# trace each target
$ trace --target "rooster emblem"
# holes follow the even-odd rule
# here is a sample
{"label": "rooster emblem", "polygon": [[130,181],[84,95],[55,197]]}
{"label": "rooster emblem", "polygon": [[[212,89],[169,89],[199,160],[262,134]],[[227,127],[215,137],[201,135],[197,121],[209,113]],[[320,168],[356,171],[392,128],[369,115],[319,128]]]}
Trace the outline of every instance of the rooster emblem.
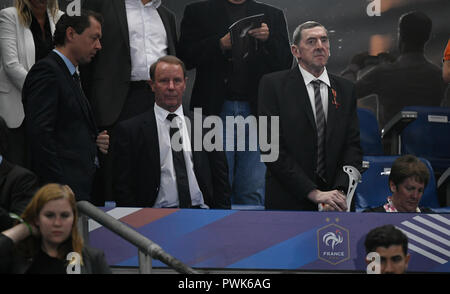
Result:
{"label": "rooster emblem", "polygon": [[[326,233],[323,237],[323,242],[328,246],[332,245],[331,246],[333,251],[335,246],[343,242],[343,240],[342,233],[338,230],[336,230],[336,234],[332,232],[330,232]],[[332,244],[329,244],[330,243]]]}

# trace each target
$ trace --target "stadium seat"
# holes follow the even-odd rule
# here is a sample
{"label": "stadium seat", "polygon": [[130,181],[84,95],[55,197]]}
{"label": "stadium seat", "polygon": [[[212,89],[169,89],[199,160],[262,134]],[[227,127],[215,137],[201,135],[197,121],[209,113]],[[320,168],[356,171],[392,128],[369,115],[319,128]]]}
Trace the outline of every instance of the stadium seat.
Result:
{"label": "stadium seat", "polygon": [[[393,163],[399,156],[364,156],[363,160],[369,162],[369,167],[362,176],[362,181],[358,186],[355,192],[355,209],[357,212],[365,209],[379,206],[386,203],[386,198],[392,194],[389,189],[388,180],[390,169]],[[430,177],[428,185],[425,188],[425,190],[419,205],[424,207],[428,207],[432,209],[440,209],[437,195],[436,182],[432,168],[429,162],[425,158],[420,158],[427,166],[430,172]]]}
{"label": "stadium seat", "polygon": [[372,111],[365,108],[357,108],[357,112],[359,120],[360,128],[360,142],[363,153],[363,155],[383,155],[383,147],[381,141],[381,136],[376,118]]}
{"label": "stadium seat", "polygon": [[357,106],[358,108],[362,108],[370,110],[375,116],[378,124],[379,121],[380,113],[379,98],[377,94],[371,94],[364,97],[358,98],[357,101]]}
{"label": "stadium seat", "polygon": [[450,165],[450,108],[446,107],[422,107],[415,106],[411,107],[405,107],[404,110],[409,111],[416,111],[418,115],[416,120],[412,121],[401,133],[401,154],[411,154],[428,159],[437,175],[441,175]]}
{"label": "stadium seat", "polygon": [[432,166],[436,176],[439,177],[450,165],[450,108],[446,107],[436,107],[410,106],[402,109],[402,111],[388,123],[382,133],[383,139],[387,136],[393,140],[394,145],[391,149],[391,155],[398,154],[411,154],[428,159]]}

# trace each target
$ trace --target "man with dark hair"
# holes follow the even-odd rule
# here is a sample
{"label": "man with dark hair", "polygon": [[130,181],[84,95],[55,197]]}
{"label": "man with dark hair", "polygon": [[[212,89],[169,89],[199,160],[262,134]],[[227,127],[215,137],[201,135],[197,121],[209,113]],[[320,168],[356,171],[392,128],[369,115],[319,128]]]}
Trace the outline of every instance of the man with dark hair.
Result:
{"label": "man with dark hair", "polygon": [[17,165],[11,163],[4,157],[8,147],[7,143],[8,133],[8,128],[4,119],[0,116],[0,232],[13,226],[14,219],[9,217],[9,213],[13,213],[19,215],[24,211],[38,186],[38,181],[36,176],[28,170]]}
{"label": "man with dark hair", "polygon": [[382,129],[404,106],[439,106],[444,96],[444,86],[441,69],[437,66],[428,61],[424,55],[424,47],[430,36],[432,27],[432,21],[428,16],[421,12],[409,12],[400,17],[398,28],[399,32],[398,47],[399,45],[400,55],[395,62],[379,65],[360,79],[355,86],[356,96],[360,98],[373,94],[377,94],[379,98],[379,123]]}
{"label": "man with dark hair", "polygon": [[[326,210],[347,211],[346,194],[348,186],[348,176],[343,170],[343,166],[349,165],[361,170],[362,156],[359,137],[359,125],[356,110],[356,100],[351,82],[327,72],[326,66],[330,53],[330,46],[327,29],[322,25],[311,20],[298,26],[294,32],[291,50],[299,64],[290,70],[281,71],[266,75],[261,80],[259,88],[259,116],[279,117],[279,158],[273,162],[267,162],[266,189],[266,209],[301,210],[317,210],[321,208]],[[272,134],[271,122],[267,122],[267,134]]]}
{"label": "man with dark hair", "polygon": [[56,26],[55,33],[55,49],[45,58],[36,63],[29,72],[25,81],[22,94],[25,111],[27,138],[30,150],[32,170],[38,175],[42,184],[51,182],[55,182],[69,185],[75,193],[77,200],[90,200],[92,184],[98,163],[97,156],[97,146],[102,153],[107,153],[109,145],[109,135],[105,132],[99,133],[88,101],[82,91],[76,69],[78,65],[89,62],[101,48],[100,39],[102,35],[101,26],[102,19],[98,14],[87,11],[82,11],[81,16],[70,16],[66,14],[62,16]]}
{"label": "man with dark hair", "polygon": [[[203,138],[207,132],[207,128],[193,128],[195,115],[191,112],[183,109],[182,99],[186,86],[186,73],[183,62],[174,56],[165,56],[160,58],[151,66],[149,83],[155,94],[155,104],[152,109],[142,114],[118,124],[115,131],[117,135],[113,138],[114,158],[114,199],[118,206],[200,208],[214,208],[227,209],[231,207],[227,165],[224,153],[220,151],[208,151],[204,148],[197,150],[194,146],[194,139],[200,139],[203,143]],[[202,116],[195,118],[202,121]]]}
{"label": "man with dark hair", "polygon": [[[292,57],[289,51],[289,40],[286,22],[283,11],[275,7],[253,0],[210,0],[196,2],[186,6],[180,28],[180,37],[177,54],[186,64],[189,69],[196,68],[196,75],[190,104],[191,108],[202,108],[204,115],[220,115],[224,124],[223,142],[229,168],[229,180],[232,187],[232,204],[264,205],[265,187],[264,177],[266,169],[259,151],[259,145],[252,149],[250,141],[249,126],[245,125],[242,129],[233,124],[228,130],[225,124],[228,117],[233,119],[241,117],[245,119],[245,124],[250,124],[253,115],[257,114],[257,94],[259,81],[264,74],[290,68],[292,64]],[[259,22],[255,21],[252,26],[244,25],[242,31],[236,31],[231,35],[229,28],[232,24],[244,18],[260,14],[264,14]],[[231,40],[236,35],[249,44],[249,50],[239,51],[239,43]],[[244,147],[240,150],[240,141]],[[242,132],[245,137],[239,137]]]}
{"label": "man with dark hair", "polygon": [[[378,253],[380,257],[379,262],[380,260],[379,268],[381,274],[402,274],[406,272],[410,258],[408,251],[408,238],[404,233],[392,225],[385,225],[373,229],[367,234],[364,245],[365,245],[366,254],[373,252]],[[370,261],[366,259],[368,264]]]}

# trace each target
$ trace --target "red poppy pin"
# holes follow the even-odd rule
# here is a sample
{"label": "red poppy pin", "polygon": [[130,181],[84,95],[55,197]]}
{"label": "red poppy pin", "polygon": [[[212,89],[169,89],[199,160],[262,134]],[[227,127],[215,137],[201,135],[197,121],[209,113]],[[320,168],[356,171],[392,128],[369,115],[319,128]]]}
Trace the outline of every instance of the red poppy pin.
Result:
{"label": "red poppy pin", "polygon": [[332,104],[335,105],[336,109],[338,109],[338,108],[341,104],[337,102],[336,98],[337,94],[335,89],[331,88],[332,96],[333,94]]}

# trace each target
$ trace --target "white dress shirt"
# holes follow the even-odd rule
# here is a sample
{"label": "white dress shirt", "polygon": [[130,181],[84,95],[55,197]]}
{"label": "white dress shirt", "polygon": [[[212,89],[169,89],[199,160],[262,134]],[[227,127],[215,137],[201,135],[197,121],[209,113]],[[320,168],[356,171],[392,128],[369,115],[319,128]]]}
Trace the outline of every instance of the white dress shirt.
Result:
{"label": "white dress shirt", "polygon": [[161,0],[153,0],[145,5],[139,0],[125,0],[125,4],[128,24],[131,62],[131,74],[130,81],[149,80],[149,68],[158,58],[166,55],[168,46],[167,34],[161,18],[157,10],[161,3]]}
{"label": "white dress shirt", "polygon": [[328,91],[331,86],[327,71],[325,67],[321,75],[317,78],[307,71],[299,64],[299,68],[303,77],[312,107],[314,117],[316,122],[315,96],[313,84],[311,82],[315,80],[319,80],[323,82],[320,85],[320,90],[325,119],[327,122],[328,106]]}
{"label": "white dress shirt", "polygon": [[[171,122],[167,120],[167,116],[170,112],[160,107],[155,102],[154,109],[157,125],[160,156],[160,165],[161,169],[160,186],[157,198],[153,207],[157,208],[164,207],[172,207],[179,206],[179,200],[176,181],[176,176],[174,168],[170,138],[170,126]],[[184,117],[182,105],[174,112],[177,116],[174,120],[181,132],[183,147],[183,153],[186,165],[187,173],[192,204],[192,206],[199,206],[202,208],[210,208],[204,202],[203,196],[198,185],[194,171],[193,160],[193,155],[191,149],[190,138]]]}

